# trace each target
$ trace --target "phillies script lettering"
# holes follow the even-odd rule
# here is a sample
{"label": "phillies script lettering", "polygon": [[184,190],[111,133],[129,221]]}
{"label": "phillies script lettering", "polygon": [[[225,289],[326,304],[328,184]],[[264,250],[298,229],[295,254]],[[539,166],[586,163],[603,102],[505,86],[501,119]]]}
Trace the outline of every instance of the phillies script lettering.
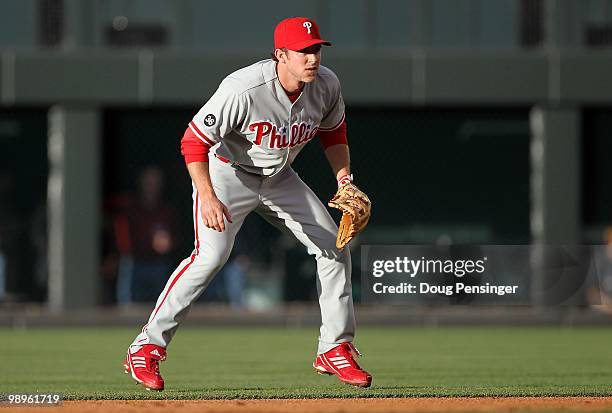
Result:
{"label": "phillies script lettering", "polygon": [[304,144],[315,137],[319,129],[318,127],[304,122],[292,124],[290,128],[284,127],[279,128],[270,122],[266,121],[260,121],[249,124],[249,130],[255,133],[254,144],[260,146],[264,137],[269,137],[268,142],[269,149],[275,149],[292,148],[296,146]]}

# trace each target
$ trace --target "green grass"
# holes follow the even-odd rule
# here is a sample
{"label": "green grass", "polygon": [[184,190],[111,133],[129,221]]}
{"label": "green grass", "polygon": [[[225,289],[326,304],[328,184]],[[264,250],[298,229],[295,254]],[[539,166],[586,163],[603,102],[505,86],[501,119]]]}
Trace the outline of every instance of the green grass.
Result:
{"label": "green grass", "polygon": [[340,384],[334,377],[316,375],[311,367],[316,347],[317,329],[247,328],[182,328],[170,347],[168,360],[161,365],[167,389],[162,393],[144,391],[123,374],[121,365],[125,349],[139,329],[100,328],[96,329],[40,329],[22,330],[0,329],[1,356],[0,371],[0,393],[60,392],[67,399],[203,399],[254,398],[471,396],[583,396],[612,395],[612,330],[603,328],[359,328],[356,343],[364,355],[360,362],[374,377],[372,389],[359,389]]}

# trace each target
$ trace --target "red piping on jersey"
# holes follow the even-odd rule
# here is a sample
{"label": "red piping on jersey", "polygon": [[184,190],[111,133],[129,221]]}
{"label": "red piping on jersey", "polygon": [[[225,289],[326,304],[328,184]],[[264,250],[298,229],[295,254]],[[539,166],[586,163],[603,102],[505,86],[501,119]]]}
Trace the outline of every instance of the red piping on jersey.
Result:
{"label": "red piping on jersey", "polygon": [[[209,152],[211,145],[207,142],[212,142],[201,133],[193,121],[192,121],[187,128],[181,141],[181,152],[185,159],[186,164],[194,162],[209,162]],[[347,128],[344,113],[341,121],[338,125],[328,129],[319,129],[319,135],[320,141],[324,149],[339,144],[344,144],[348,145],[347,136]],[[228,163],[228,159],[217,156],[222,161]]]}
{"label": "red piping on jersey", "polygon": [[199,205],[199,196],[196,190],[195,195],[194,221],[195,227],[195,251],[191,254],[189,263],[175,276],[168,288],[162,300],[153,313],[146,325],[143,327],[142,332],[144,333],[146,329],[151,323],[154,319],[172,289],[180,278],[191,265],[199,254],[199,249],[200,243],[198,231]]}
{"label": "red piping on jersey", "polygon": [[215,154],[215,157],[219,159],[221,161],[225,163],[230,163],[230,160],[229,159],[217,154]]}
{"label": "red piping on jersey", "polygon": [[340,120],[335,126],[328,128],[319,127],[319,130],[324,131],[332,131],[340,127],[344,121],[345,119],[345,115],[344,112]]}
{"label": "red piping on jersey", "polygon": [[206,143],[211,146],[215,146],[215,142],[202,133],[196,125],[195,122],[191,121],[189,125],[198,137],[199,138]]}
{"label": "red piping on jersey", "polygon": [[329,131],[320,131],[319,134],[320,143],[321,143],[324,149],[326,149],[333,145],[342,144],[348,145],[347,136],[347,128],[346,123],[344,120],[341,125],[337,128],[333,130]]}

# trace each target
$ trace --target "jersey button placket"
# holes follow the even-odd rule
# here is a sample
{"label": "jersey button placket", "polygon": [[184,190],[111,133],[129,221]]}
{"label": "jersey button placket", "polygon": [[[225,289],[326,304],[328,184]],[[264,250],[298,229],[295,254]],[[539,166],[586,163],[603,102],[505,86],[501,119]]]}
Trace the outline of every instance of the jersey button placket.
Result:
{"label": "jersey button placket", "polygon": [[289,112],[289,118],[287,124],[287,147],[283,149],[285,150],[284,157],[284,161],[282,166],[281,169],[284,168],[287,163],[289,158],[290,148],[290,144],[292,136],[291,135],[292,131],[293,109],[294,105],[292,103],[292,105]]}
{"label": "jersey button placket", "polygon": [[[283,170],[283,169],[286,165],[289,158],[290,145],[288,143],[287,148],[282,148],[285,152],[283,155],[283,162],[276,172],[273,173],[270,177],[274,176]],[[290,144],[291,138],[291,122],[293,115],[293,110],[294,104],[291,104],[291,105],[289,109],[289,117],[287,123],[287,135],[288,141]]]}
{"label": "jersey button placket", "polygon": [[296,118],[296,122],[294,122],[294,113],[299,111],[298,103],[302,97],[303,93],[297,98],[295,102],[292,103],[289,112],[288,129],[287,133],[288,137],[288,145],[286,149],[284,166],[287,162],[289,158],[291,148],[292,132],[293,128],[292,127],[293,123],[298,123]]}

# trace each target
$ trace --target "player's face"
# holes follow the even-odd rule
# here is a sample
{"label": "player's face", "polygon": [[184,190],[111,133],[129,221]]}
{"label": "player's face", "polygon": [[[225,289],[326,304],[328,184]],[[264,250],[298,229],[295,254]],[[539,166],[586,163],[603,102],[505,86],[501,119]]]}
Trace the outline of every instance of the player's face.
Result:
{"label": "player's face", "polygon": [[303,82],[310,82],[315,81],[321,60],[321,45],[314,45],[310,47],[299,51],[286,50],[286,58],[287,70],[294,79]]}

